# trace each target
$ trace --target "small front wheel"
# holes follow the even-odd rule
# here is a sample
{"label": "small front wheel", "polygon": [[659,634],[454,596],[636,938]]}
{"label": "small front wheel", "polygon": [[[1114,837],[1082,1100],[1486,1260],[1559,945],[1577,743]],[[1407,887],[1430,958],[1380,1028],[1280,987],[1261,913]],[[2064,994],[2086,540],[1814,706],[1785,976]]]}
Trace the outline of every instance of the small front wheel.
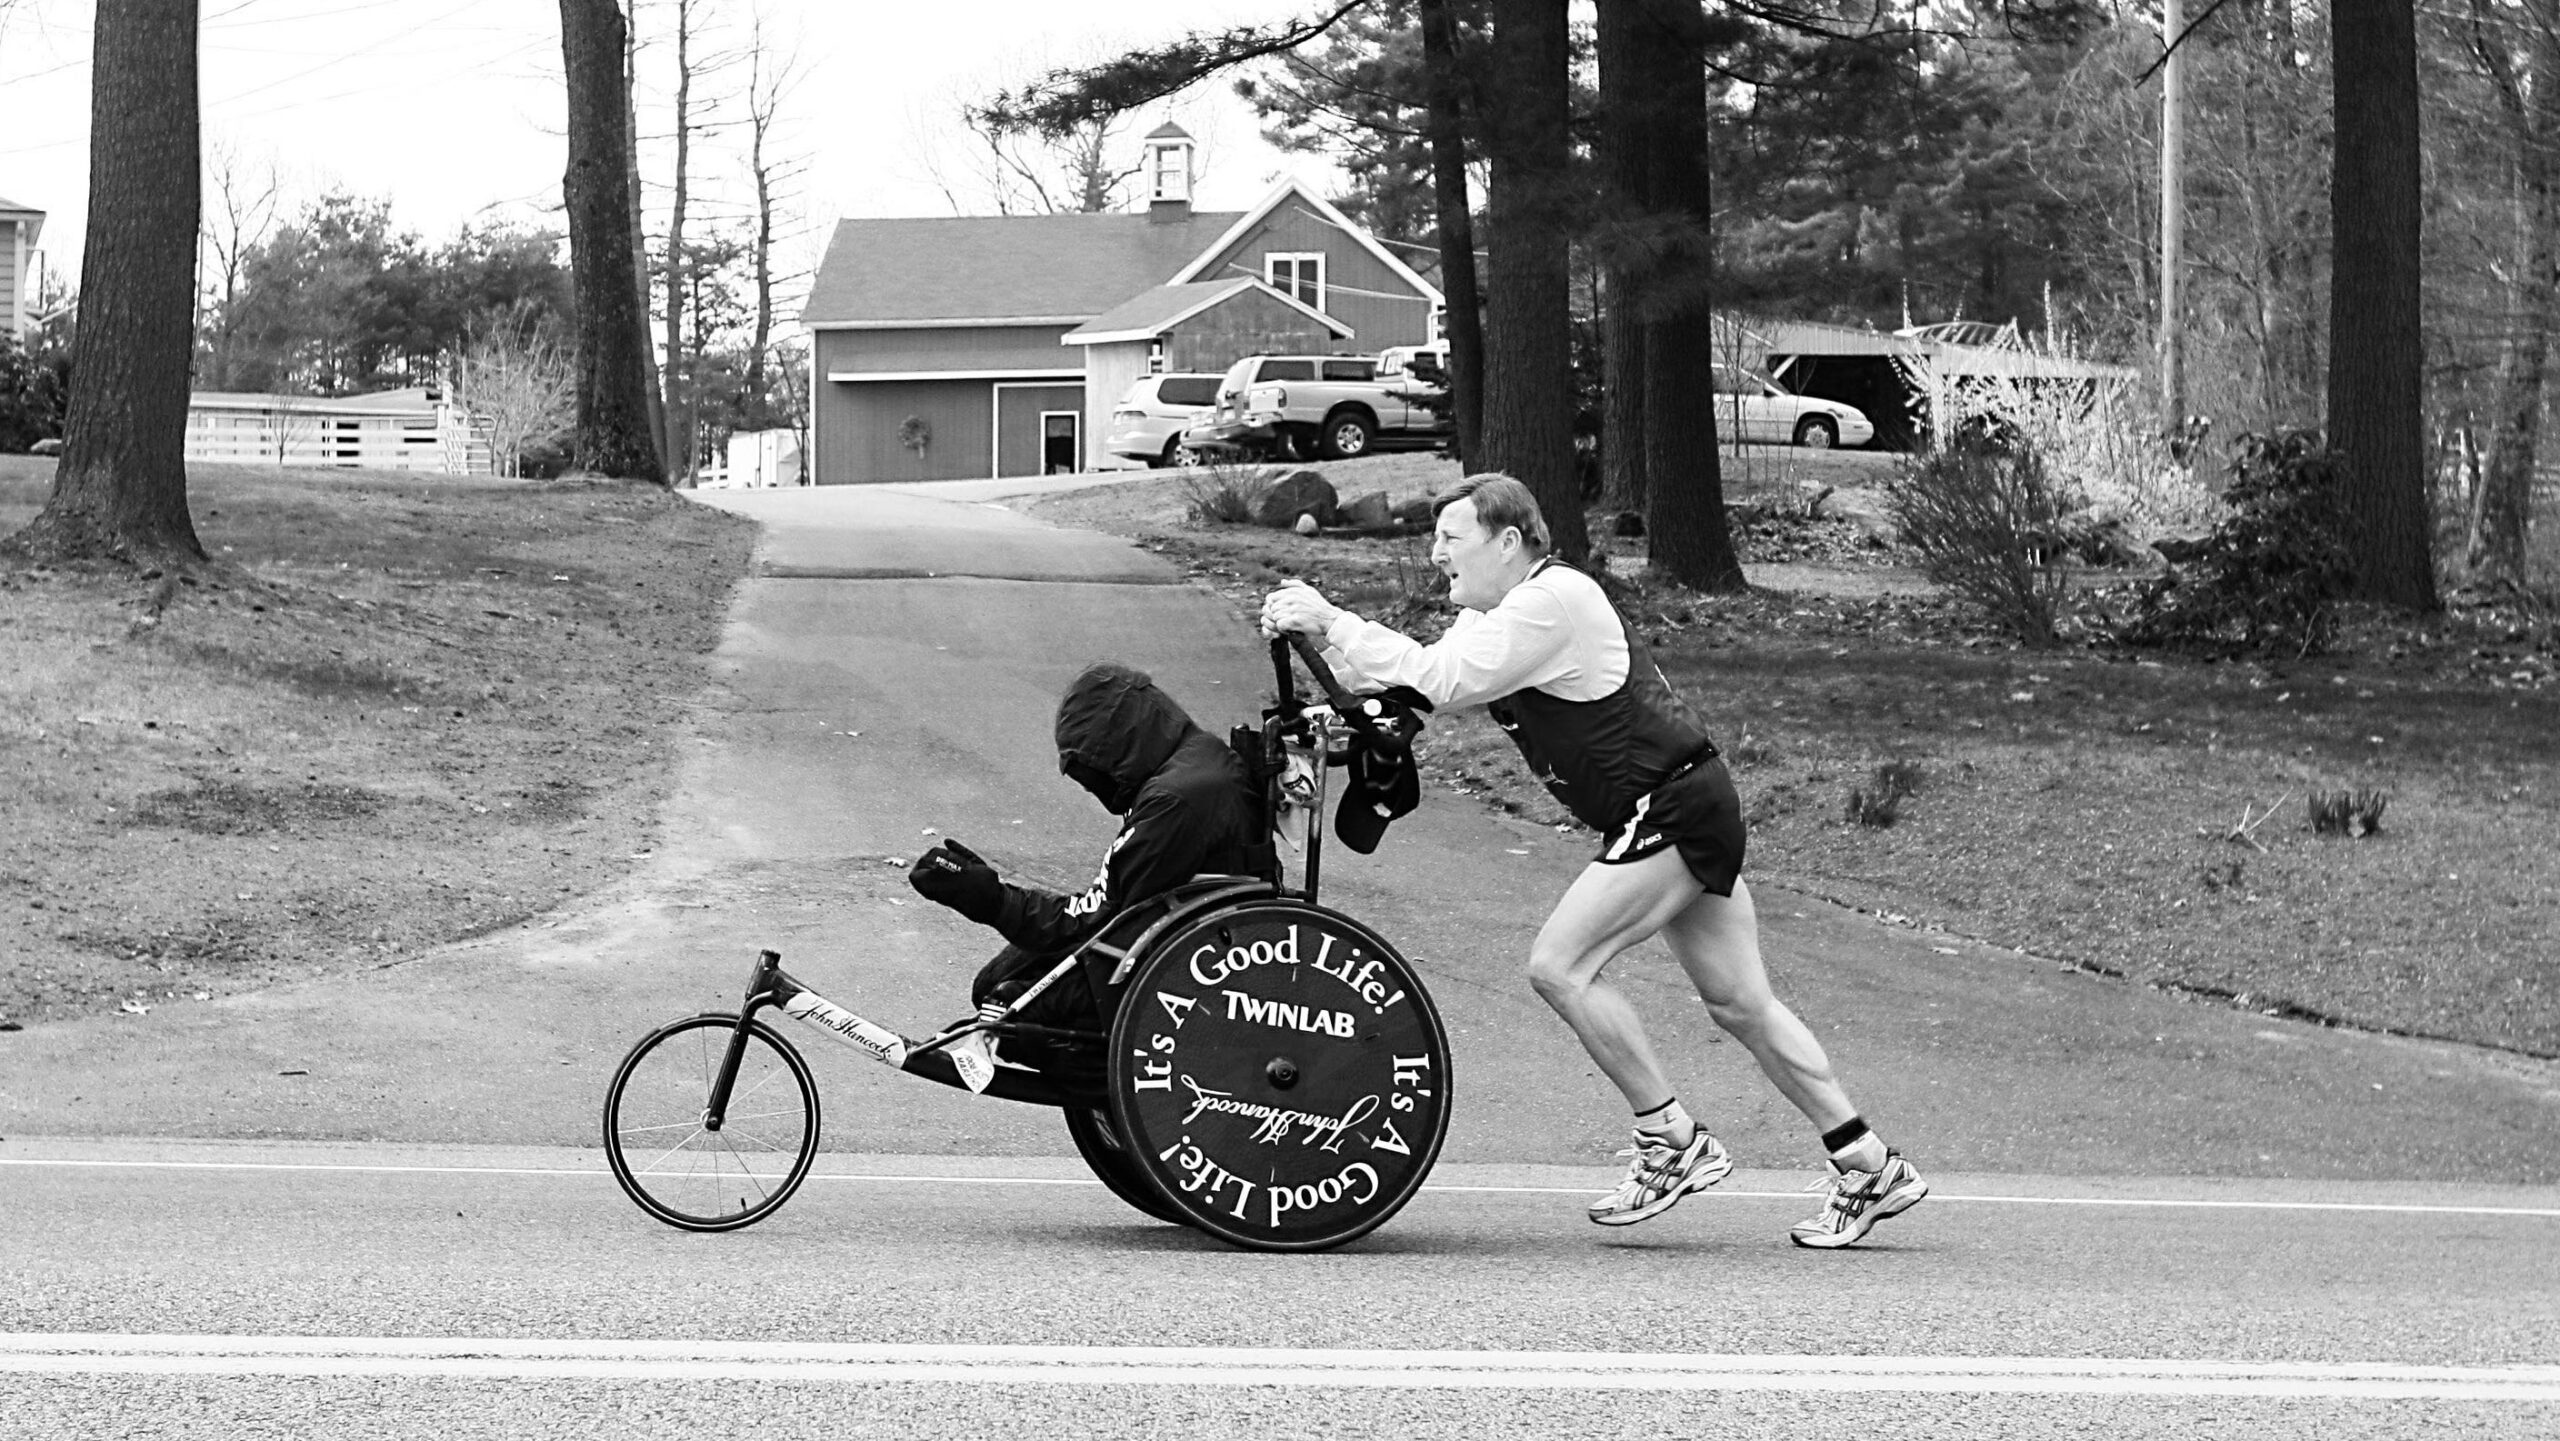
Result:
{"label": "small front wheel", "polygon": [[624,1059],[608,1088],[602,1135],[611,1171],[627,1195],[647,1213],[673,1226],[696,1231],[726,1231],[750,1225],[782,1206],[803,1182],[815,1155],[821,1110],[811,1074],[795,1047],[761,1021],[747,1022],[737,1071],[724,1113],[715,1127],[708,1115],[709,1096],[730,1045],[741,1037],[736,1014],[708,1013],[669,1023],[643,1038]]}
{"label": "small front wheel", "polygon": [[1795,429],[1794,440],[1798,446],[1814,449],[1829,449],[1835,447],[1839,439],[1837,422],[1826,416],[1803,417]]}

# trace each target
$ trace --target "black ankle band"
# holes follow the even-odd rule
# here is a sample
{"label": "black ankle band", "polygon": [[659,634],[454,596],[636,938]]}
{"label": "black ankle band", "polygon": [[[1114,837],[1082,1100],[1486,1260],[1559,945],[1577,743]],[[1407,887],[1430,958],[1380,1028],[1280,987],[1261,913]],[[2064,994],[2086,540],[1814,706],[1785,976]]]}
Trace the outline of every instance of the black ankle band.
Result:
{"label": "black ankle band", "polygon": [[1654,1107],[1636,1111],[1634,1116],[1640,1121],[1647,1116],[1655,1116],[1677,1104],[1677,1098],[1675,1094]]}
{"label": "black ankle band", "polygon": [[1827,1152],[1836,1154],[1870,1135],[1870,1129],[1861,1117],[1853,1116],[1849,1121],[1822,1134],[1821,1142]]}

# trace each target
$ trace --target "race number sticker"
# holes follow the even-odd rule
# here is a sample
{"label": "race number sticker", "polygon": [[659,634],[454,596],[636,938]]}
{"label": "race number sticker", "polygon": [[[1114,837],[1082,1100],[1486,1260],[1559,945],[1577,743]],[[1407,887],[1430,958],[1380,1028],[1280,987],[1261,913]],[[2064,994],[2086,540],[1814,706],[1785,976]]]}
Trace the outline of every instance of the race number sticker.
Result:
{"label": "race number sticker", "polygon": [[1131,976],[1114,1027],[1116,1104],[1135,1150],[1173,1201],[1210,1230],[1264,1245],[1325,1244],[1364,1231],[1408,1200],[1435,1157],[1446,1120],[1449,1082],[1442,1028],[1406,963],[1367,929],[1319,907],[1266,900],[1212,913],[1158,944]]}

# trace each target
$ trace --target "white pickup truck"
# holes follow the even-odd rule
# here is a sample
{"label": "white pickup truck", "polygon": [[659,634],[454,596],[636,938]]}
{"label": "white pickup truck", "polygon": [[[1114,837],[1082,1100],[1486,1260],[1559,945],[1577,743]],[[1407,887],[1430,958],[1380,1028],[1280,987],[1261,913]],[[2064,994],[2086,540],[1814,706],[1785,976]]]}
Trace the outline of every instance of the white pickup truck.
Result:
{"label": "white pickup truck", "polygon": [[1430,349],[1400,346],[1379,356],[1259,355],[1240,360],[1222,377],[1215,406],[1183,433],[1181,447],[1195,456],[1238,454],[1253,457],[1349,459],[1381,448],[1429,448],[1443,443],[1451,433],[1443,371],[1413,362]]}

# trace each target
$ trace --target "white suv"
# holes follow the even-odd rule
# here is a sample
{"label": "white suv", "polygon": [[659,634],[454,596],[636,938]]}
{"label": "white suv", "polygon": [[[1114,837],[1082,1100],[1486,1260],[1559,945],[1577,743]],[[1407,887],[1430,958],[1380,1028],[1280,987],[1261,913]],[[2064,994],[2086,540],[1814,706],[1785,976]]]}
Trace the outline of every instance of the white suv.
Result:
{"label": "white suv", "polygon": [[1121,396],[1109,419],[1104,445],[1109,454],[1143,461],[1152,467],[1176,464],[1182,432],[1197,413],[1216,404],[1220,374],[1166,373],[1142,377]]}

